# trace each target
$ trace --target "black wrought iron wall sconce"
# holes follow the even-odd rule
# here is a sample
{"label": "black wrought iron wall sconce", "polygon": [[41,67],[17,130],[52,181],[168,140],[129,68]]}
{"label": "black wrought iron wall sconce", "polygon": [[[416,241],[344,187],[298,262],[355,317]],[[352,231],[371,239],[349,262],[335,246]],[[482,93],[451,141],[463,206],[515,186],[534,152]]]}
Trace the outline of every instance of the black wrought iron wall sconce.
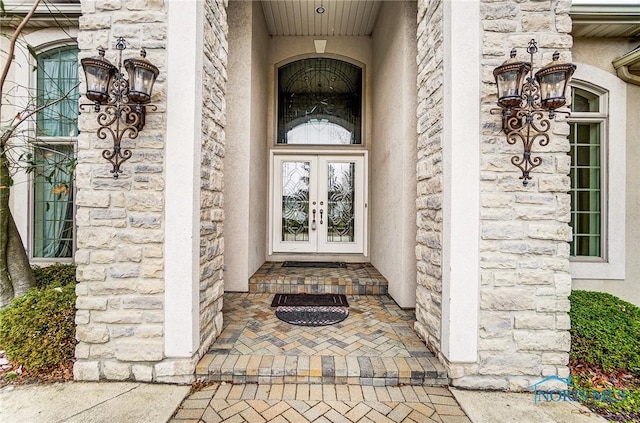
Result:
{"label": "black wrought iron wall sconce", "polygon": [[[121,37],[117,39],[115,47],[118,52],[118,66],[116,67],[105,58],[105,51],[103,47],[98,48],[99,56],[90,58],[82,58],[81,63],[84,70],[87,89],[86,96],[92,103],[80,105],[81,109],[92,106],[98,115],[97,120],[99,127],[97,131],[98,138],[103,140],[111,137],[113,144],[113,148],[102,151],[102,156],[112,164],[113,168],[111,172],[117,179],[121,172],[120,165],[133,156],[129,149],[122,149],[121,145],[122,139],[126,136],[130,139],[136,139],[139,132],[144,127],[147,108],[157,110],[156,106],[150,104],[152,89],[159,72],[158,68],[149,62],[146,58],[146,51],[142,48],[139,58],[130,58],[122,61],[122,51],[126,49],[126,40]],[[128,79],[122,72],[122,65],[128,73]]]}
{"label": "black wrought iron wall sconce", "polygon": [[[546,146],[549,142],[550,119],[554,119],[557,109],[566,104],[565,92],[569,79],[577,67],[573,64],[560,62],[558,51],[553,54],[553,61],[533,74],[533,55],[539,51],[536,42],[533,38],[527,48],[530,58],[529,63],[516,60],[516,50],[512,49],[508,60],[494,69],[493,73],[497,83],[498,99],[497,103],[501,109],[494,109],[502,115],[502,127],[508,143],[514,145],[520,140],[524,146],[522,156],[513,156],[510,161],[522,171],[523,186],[528,185],[531,170],[541,165],[543,159],[532,156],[532,146],[537,140],[540,146]],[[545,119],[545,110],[549,118]]]}

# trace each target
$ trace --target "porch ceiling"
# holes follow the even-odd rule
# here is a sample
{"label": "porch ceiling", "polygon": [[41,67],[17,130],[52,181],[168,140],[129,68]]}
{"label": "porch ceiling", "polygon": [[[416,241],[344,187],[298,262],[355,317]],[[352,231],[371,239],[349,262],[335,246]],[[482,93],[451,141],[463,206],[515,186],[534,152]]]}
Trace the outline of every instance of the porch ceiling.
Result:
{"label": "porch ceiling", "polygon": [[[275,36],[354,36],[371,35],[381,2],[376,0],[362,0],[358,1],[344,0],[262,0],[262,4],[269,34]],[[324,7],[325,12],[321,14],[316,13],[316,8],[320,6]]]}

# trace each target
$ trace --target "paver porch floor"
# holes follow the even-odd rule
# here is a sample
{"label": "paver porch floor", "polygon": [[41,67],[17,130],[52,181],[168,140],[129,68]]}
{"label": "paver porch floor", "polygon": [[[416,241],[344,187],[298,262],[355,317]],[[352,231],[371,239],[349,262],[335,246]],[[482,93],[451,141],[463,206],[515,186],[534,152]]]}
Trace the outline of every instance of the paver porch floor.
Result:
{"label": "paver porch floor", "polygon": [[279,384],[284,383],[319,384],[354,384],[366,386],[427,385],[446,385],[448,381],[444,368],[427,349],[412,328],[415,319],[413,310],[402,310],[388,295],[348,295],[349,315],[344,321],[330,326],[313,327],[295,326],[279,320],[270,306],[273,294],[224,293],[224,330],[197,366],[196,376],[206,380],[239,383]]}

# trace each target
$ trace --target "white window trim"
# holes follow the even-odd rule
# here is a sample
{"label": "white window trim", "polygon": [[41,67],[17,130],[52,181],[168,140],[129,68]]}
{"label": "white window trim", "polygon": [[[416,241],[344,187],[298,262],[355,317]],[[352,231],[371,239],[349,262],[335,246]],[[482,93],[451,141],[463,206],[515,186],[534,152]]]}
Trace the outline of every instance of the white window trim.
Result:
{"label": "white window trim", "polygon": [[[608,105],[607,109],[608,121],[605,125],[603,149],[606,173],[603,182],[603,197],[602,202],[604,214],[603,230],[604,242],[604,258],[599,260],[588,257],[571,257],[570,264],[572,279],[588,279],[621,280],[625,278],[625,261],[626,169],[626,84],[611,73],[589,65],[577,63],[577,69],[573,77],[572,85],[597,93],[607,92]],[[579,118],[580,113],[576,113],[574,117]]]}
{"label": "white window trim", "polygon": [[[10,204],[15,222],[32,264],[45,265],[56,263],[72,263],[75,258],[47,258],[33,257],[33,242],[32,235],[33,215],[32,178],[21,170],[14,175],[14,183],[11,193]],[[67,46],[77,46],[76,40],[78,33],[78,28],[65,27],[67,28],[47,28],[24,35],[24,41],[33,47],[37,55],[50,50]],[[37,87],[37,79],[36,60],[25,49],[24,54],[16,53],[15,61],[13,67],[14,79],[20,87],[24,87],[17,94],[18,99],[29,99],[29,91]],[[75,143],[74,149],[77,154],[77,137],[68,139],[58,138],[58,143]],[[35,131],[35,116],[31,121],[25,123],[27,129],[31,132]],[[26,104],[18,102],[16,107],[22,107]],[[74,246],[76,233],[74,228]],[[76,207],[74,201],[74,217]]]}
{"label": "white window trim", "polygon": [[572,123],[593,123],[599,125],[600,145],[600,166],[601,182],[600,193],[601,199],[600,214],[601,218],[600,233],[600,256],[571,256],[572,260],[588,262],[601,263],[607,262],[609,245],[608,239],[608,223],[607,219],[608,215],[608,184],[609,166],[607,158],[609,145],[608,134],[608,122],[609,96],[607,91],[600,87],[577,80],[572,80],[571,84],[572,88],[579,88],[598,96],[599,112],[572,112],[569,121]]}

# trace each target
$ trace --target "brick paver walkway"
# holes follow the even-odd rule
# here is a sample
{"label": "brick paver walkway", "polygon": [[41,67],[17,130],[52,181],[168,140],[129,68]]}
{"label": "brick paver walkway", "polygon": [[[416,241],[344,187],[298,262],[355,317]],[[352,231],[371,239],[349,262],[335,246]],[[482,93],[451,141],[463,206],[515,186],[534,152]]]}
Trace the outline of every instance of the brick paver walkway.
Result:
{"label": "brick paver walkway", "polygon": [[348,296],[349,306],[349,316],[344,321],[330,326],[316,327],[295,326],[278,320],[271,306],[272,294],[246,294],[224,293],[224,330],[197,366],[195,375],[204,380],[263,384],[286,383],[319,383],[352,384],[379,386],[393,386],[401,384],[424,385],[447,385],[448,381],[445,369],[427,349],[412,328],[415,318],[412,310],[402,310],[389,296]]}
{"label": "brick paver walkway", "polygon": [[170,423],[265,422],[298,423],[308,422],[333,423],[437,422],[444,423],[471,423],[448,389],[443,387],[404,386],[398,387],[382,387],[351,385],[303,384],[262,385],[254,384],[227,384],[223,382],[214,384],[192,394],[183,402]]}
{"label": "brick paver walkway", "polygon": [[[312,327],[294,326],[279,320],[270,306],[274,293],[224,293],[224,329],[197,366],[196,375],[200,380],[208,380],[211,385],[188,396],[170,423],[248,422],[252,423],[269,422],[293,423],[312,422],[328,423],[409,422],[470,423],[446,386],[448,379],[444,368],[427,349],[413,330],[414,310],[402,310],[388,295],[348,295],[349,315],[344,321],[330,326]],[[335,286],[342,287],[342,275],[338,275]],[[336,272],[332,269],[320,272]]]}

